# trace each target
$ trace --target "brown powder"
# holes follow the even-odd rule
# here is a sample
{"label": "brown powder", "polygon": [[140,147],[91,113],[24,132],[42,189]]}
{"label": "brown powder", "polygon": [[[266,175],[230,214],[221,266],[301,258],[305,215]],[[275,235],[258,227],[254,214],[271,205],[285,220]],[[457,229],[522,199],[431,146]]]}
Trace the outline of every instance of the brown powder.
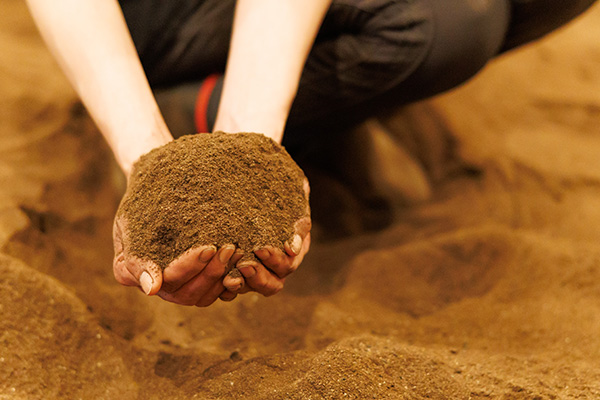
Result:
{"label": "brown powder", "polygon": [[146,154],[135,164],[129,185],[119,210],[128,222],[129,236],[129,253],[140,258],[152,260],[163,268],[187,250],[195,246],[212,244],[218,247],[231,242],[250,255],[258,247],[268,245],[283,249],[283,243],[292,239],[295,222],[307,213],[308,207],[303,188],[304,174],[281,145],[261,134],[253,133],[226,134],[219,132],[211,134],[199,134],[180,138]]}

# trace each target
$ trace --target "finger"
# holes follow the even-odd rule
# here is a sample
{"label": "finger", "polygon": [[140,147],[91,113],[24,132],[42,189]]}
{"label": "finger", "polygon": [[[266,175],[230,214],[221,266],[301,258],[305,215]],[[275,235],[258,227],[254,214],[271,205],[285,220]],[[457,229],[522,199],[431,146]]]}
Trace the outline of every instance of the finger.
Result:
{"label": "finger", "polygon": [[247,285],[253,290],[265,296],[270,296],[275,294],[283,288],[284,278],[280,278],[266,269],[262,264],[254,261],[249,261],[237,266],[244,277]]}
{"label": "finger", "polygon": [[116,280],[121,284],[127,286],[138,286],[138,280],[129,271],[126,266],[126,263],[124,251],[123,239],[122,220],[118,217],[116,217],[113,226],[113,244],[114,248],[113,269],[113,273]]}
{"label": "finger", "polygon": [[233,268],[241,258],[242,258],[245,253],[242,249],[238,248],[237,247],[234,253],[229,262],[229,266]]}
{"label": "finger", "polygon": [[127,286],[137,286],[140,284],[134,275],[127,269],[125,260],[123,255],[121,253],[120,255],[116,255],[113,261],[113,272],[114,276],[118,283]]}
{"label": "finger", "polygon": [[217,281],[221,281],[229,267],[230,261],[235,252],[236,248],[233,244],[228,244],[221,247],[216,254],[211,260],[202,273],[196,279],[199,285],[208,288],[212,287]]}
{"label": "finger", "polygon": [[168,265],[165,269],[163,275],[163,284],[162,289],[168,292],[173,292],[177,290],[195,276],[202,272],[207,265],[213,258],[217,251],[215,246],[210,245],[197,247],[189,250]]}
{"label": "finger", "polygon": [[291,268],[294,272],[297,269],[304,259],[305,255],[308,253],[311,243],[311,236],[309,232],[306,237],[305,237],[303,241],[302,248],[299,255],[293,258]]}
{"label": "finger", "polygon": [[247,293],[253,291],[251,290],[253,289],[246,284],[237,292],[238,295]]}
{"label": "finger", "polygon": [[294,234],[293,238],[290,244],[290,241],[286,241],[284,244],[284,249],[287,254],[292,257],[294,257],[300,254],[301,248],[302,250],[303,238],[298,234]]}
{"label": "finger", "polygon": [[214,303],[226,290],[222,282],[218,280],[205,295],[201,297],[199,301],[197,301],[195,305],[198,307],[206,307]]}
{"label": "finger", "polygon": [[229,302],[233,300],[237,297],[237,293],[234,293],[230,291],[226,290],[218,297],[223,301],[228,302]]}
{"label": "finger", "polygon": [[245,285],[244,279],[237,269],[233,269],[243,256],[245,252],[241,249],[237,248],[235,252],[231,258],[229,262],[230,272],[223,278],[223,283],[227,290],[238,293]]}
{"label": "finger", "polygon": [[[192,306],[202,304],[199,306],[207,306],[213,303],[225,290],[225,289],[221,282],[217,282],[211,287],[201,287],[197,279],[192,279],[178,290],[175,292],[171,293],[161,290],[158,293],[161,298],[167,301],[186,306]],[[200,303],[204,297],[204,304]],[[212,297],[212,301],[208,299]]]}
{"label": "finger", "polygon": [[310,186],[308,180],[309,179],[304,179],[303,184],[303,189],[305,194],[305,198],[308,202],[309,199],[310,191]]}
{"label": "finger", "polygon": [[312,223],[310,217],[306,216],[298,220],[294,225],[295,233],[291,240],[285,242],[284,247],[287,254],[291,256],[295,256],[299,255],[302,250],[303,246],[303,242],[307,235],[309,234],[312,227]]}
{"label": "finger", "polygon": [[113,273],[117,281],[123,285],[132,286],[138,286],[149,296],[157,293],[162,285],[162,269],[155,263],[148,260],[144,260],[128,255],[126,245],[128,241],[127,232],[127,221],[123,218],[117,215],[113,226],[113,240],[115,255],[113,262]]}
{"label": "finger", "polygon": [[223,284],[227,290],[236,293],[244,287],[245,283],[243,276],[237,269],[232,271],[223,278]]}
{"label": "finger", "polygon": [[[174,292],[169,292],[163,289],[159,293],[160,297],[168,301],[183,305],[196,305],[206,295],[210,292],[213,299],[211,305],[225,289],[221,281],[226,270],[228,263],[232,256],[235,250],[235,246],[231,244],[222,247],[212,258],[206,267],[198,274]],[[220,283],[220,291],[214,295],[214,288],[216,283]]]}
{"label": "finger", "polygon": [[145,294],[149,296],[154,295],[159,291],[162,284],[162,269],[155,263],[148,260],[142,260],[135,257],[125,258],[124,265],[127,270],[134,278]]}
{"label": "finger", "polygon": [[280,278],[284,278],[295,270],[292,267],[293,257],[288,256],[285,252],[272,246],[266,246],[254,252],[260,260],[263,266],[272,271]]}
{"label": "finger", "polygon": [[123,222],[121,217],[116,216],[113,225],[113,241],[114,251],[115,257],[122,255],[124,250],[123,239],[123,230],[122,226]]}
{"label": "finger", "polygon": [[194,306],[197,301],[197,296],[193,297],[193,293],[189,296],[186,292],[186,296],[176,292],[174,293],[169,293],[161,289],[158,293],[159,297],[164,300],[176,304],[186,306]]}
{"label": "finger", "polygon": [[309,232],[311,231],[312,225],[312,221],[309,214],[307,214],[307,216],[300,218],[294,225],[295,233],[299,235],[304,239]]}

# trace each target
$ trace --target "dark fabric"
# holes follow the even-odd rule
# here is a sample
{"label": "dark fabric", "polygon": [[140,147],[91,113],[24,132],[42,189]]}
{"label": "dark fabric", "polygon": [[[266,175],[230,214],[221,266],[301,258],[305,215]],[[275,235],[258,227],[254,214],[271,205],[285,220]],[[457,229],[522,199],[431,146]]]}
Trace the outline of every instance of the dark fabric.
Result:
{"label": "dark fabric", "polygon": [[596,0],[511,0],[512,10],[511,22],[502,51],[506,51],[537,39],[562,26],[588,9]]}
{"label": "dark fabric", "polygon": [[[539,37],[572,19],[592,4],[592,0],[334,0],[328,12],[306,63],[289,117],[285,140],[292,144],[294,139],[312,132],[316,134],[332,129],[339,130],[356,123],[381,109],[408,103],[438,94],[463,83],[475,74],[492,58],[502,52]],[[197,0],[175,1],[153,0],[121,0],[123,11],[151,85],[156,88],[199,81],[210,74],[224,72],[233,20],[234,0]],[[219,85],[211,98],[210,111],[215,114],[221,89]],[[208,115],[208,121],[214,121],[214,115]]]}
{"label": "dark fabric", "polygon": [[432,17],[428,1],[391,0],[340,0],[334,1],[326,17],[306,64],[300,82],[299,89],[288,120],[288,126],[293,127],[329,118],[333,114],[363,103],[391,89],[409,77],[426,57],[430,50],[435,31],[435,22]]}
{"label": "dark fabric", "polygon": [[[333,41],[333,45],[316,43],[307,64],[299,92],[291,112],[285,139],[287,147],[301,146],[307,135],[313,133],[318,136],[339,132],[381,111],[429,97],[453,88],[469,79],[497,54],[503,42],[508,25],[510,9],[505,0],[470,1],[466,0],[422,0],[418,1],[386,1],[387,6],[376,10],[368,21],[372,23],[350,37],[343,35]],[[319,61],[328,57],[335,59],[336,54],[344,54],[339,59],[355,60],[370,59],[353,65],[352,73],[336,74],[342,61],[330,64]],[[311,85],[306,74],[311,65],[316,63],[320,75],[326,78]],[[351,51],[344,53],[346,42]],[[343,89],[335,86],[339,81]],[[369,5],[375,2],[363,1]]]}
{"label": "dark fabric", "polygon": [[159,0],[119,0],[130,31],[151,86],[162,87],[184,82],[202,79],[210,74],[224,72],[229,46],[235,0],[179,0],[175,1]]}

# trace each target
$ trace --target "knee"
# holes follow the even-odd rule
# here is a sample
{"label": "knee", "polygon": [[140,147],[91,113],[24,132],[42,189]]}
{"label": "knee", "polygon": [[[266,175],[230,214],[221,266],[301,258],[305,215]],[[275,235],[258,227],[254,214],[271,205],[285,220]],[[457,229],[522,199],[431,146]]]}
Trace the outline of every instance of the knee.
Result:
{"label": "knee", "polygon": [[480,67],[484,65],[491,59],[497,55],[504,41],[510,18],[510,8],[506,0],[482,0],[478,1],[467,1],[473,11],[472,15],[471,26],[467,28],[471,36],[475,38],[474,44],[471,55]]}
{"label": "knee", "polygon": [[333,51],[333,57],[320,57],[336,63],[335,70],[344,72],[344,83],[359,88],[369,86],[381,91],[393,86],[412,72],[429,51],[433,27],[429,11],[425,1],[373,0],[334,0],[322,28],[326,33],[335,32],[335,45],[329,41],[325,42],[323,48],[328,51]]}
{"label": "knee", "polygon": [[430,36],[427,42],[426,55],[419,63],[414,72],[421,78],[431,80],[427,85],[432,95],[455,87],[470,79],[482,69],[488,62],[498,54],[504,41],[510,17],[510,9],[507,0],[431,0],[420,4],[429,4],[428,16],[425,20],[429,21],[431,27],[428,32]]}
{"label": "knee", "polygon": [[[510,9],[506,0],[480,0],[478,1],[459,1],[463,5],[455,8],[462,11],[455,14],[457,21],[445,22],[449,18],[454,18],[451,13],[439,17],[440,25],[445,23],[444,30],[439,34],[448,36],[444,38],[435,37],[445,46],[446,52],[450,52],[451,68],[456,76],[456,85],[469,79],[477,73],[493,58],[497,55],[504,41],[509,19]],[[446,40],[452,40],[452,43],[447,43]],[[448,3],[458,3],[452,1]]]}
{"label": "knee", "polygon": [[453,88],[467,81],[480,71],[491,59],[497,55],[504,41],[510,13],[510,9],[506,0],[431,0],[432,13],[435,26],[431,49],[427,57],[417,72],[418,80],[428,82],[429,91],[424,95],[433,95]]}

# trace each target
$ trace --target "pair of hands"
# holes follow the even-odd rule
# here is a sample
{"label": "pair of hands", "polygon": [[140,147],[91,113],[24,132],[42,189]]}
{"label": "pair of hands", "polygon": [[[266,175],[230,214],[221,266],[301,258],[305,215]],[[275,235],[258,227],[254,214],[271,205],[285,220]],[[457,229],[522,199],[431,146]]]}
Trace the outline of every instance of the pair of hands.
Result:
{"label": "pair of hands", "polygon": [[[255,291],[265,296],[270,296],[277,293],[283,288],[286,277],[297,269],[310,247],[310,238],[311,220],[307,209],[307,215],[298,220],[295,225],[295,233],[291,242],[284,243],[284,251],[269,245],[255,250],[254,253],[259,261],[241,261],[244,252],[232,244],[227,244],[218,249],[211,245],[204,245],[191,248],[174,260],[163,271],[156,263],[133,256],[128,251],[128,235],[127,222],[118,212],[114,222],[113,237],[115,256],[113,262],[113,270],[116,281],[127,286],[138,286],[148,295],[157,295],[167,301],[183,305],[205,307],[213,304],[216,300],[231,301],[239,294]],[[233,278],[225,273],[236,265],[242,276]],[[305,180],[305,193],[308,200],[309,186]]]}

